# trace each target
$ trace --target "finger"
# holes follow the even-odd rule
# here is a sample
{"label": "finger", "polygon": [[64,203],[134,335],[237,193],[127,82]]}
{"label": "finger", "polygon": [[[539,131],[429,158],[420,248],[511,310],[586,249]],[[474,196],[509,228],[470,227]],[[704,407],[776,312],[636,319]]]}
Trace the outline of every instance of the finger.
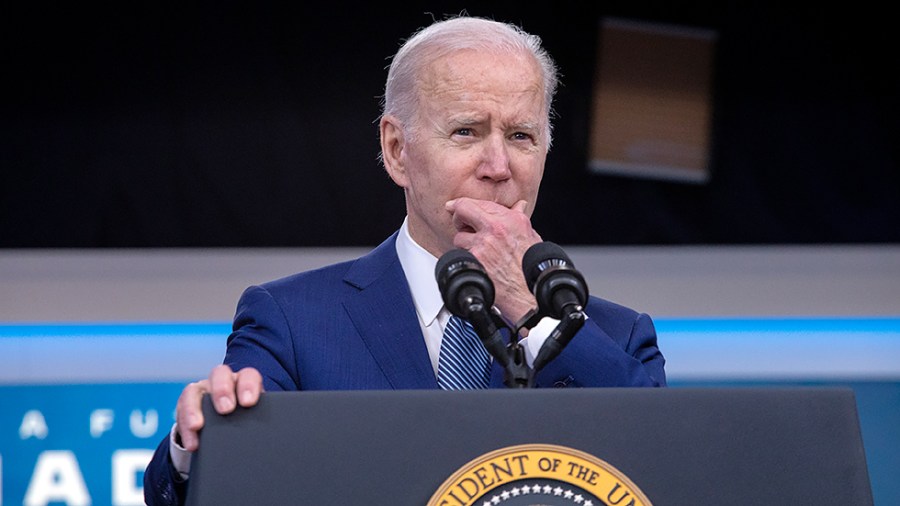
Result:
{"label": "finger", "polygon": [[208,390],[208,379],[187,385],[179,398],[176,407],[176,431],[180,437],[182,446],[189,451],[195,451],[199,445],[199,438],[198,434],[204,423],[201,403],[203,396]]}
{"label": "finger", "polygon": [[466,219],[465,215],[457,212],[452,214],[451,218],[453,227],[455,228],[457,232],[464,233],[473,233],[477,231],[476,227],[472,223]]}
{"label": "finger", "polygon": [[480,212],[472,199],[464,198],[460,198],[447,202],[445,209],[452,214],[452,224],[457,231],[466,232],[473,232],[479,229],[480,221],[479,216]]}
{"label": "finger", "polygon": [[475,246],[477,237],[474,230],[460,230],[453,236],[453,243],[454,247],[469,250],[471,251]]}
{"label": "finger", "polygon": [[223,364],[216,367],[211,371],[209,378],[209,389],[216,411],[220,414],[227,414],[232,412],[236,406],[236,396],[235,391],[236,379],[236,375],[229,366]]}
{"label": "finger", "polygon": [[262,377],[260,373],[254,368],[249,367],[240,370],[237,374],[237,384],[236,389],[238,401],[242,407],[250,407],[256,405],[263,390]]}
{"label": "finger", "polygon": [[509,212],[509,208],[495,202],[462,197],[449,202],[446,209],[451,212],[453,216],[453,223],[457,230],[466,231],[479,231],[483,230],[489,226],[491,222],[504,215]]}
{"label": "finger", "polygon": [[528,204],[528,202],[524,200],[520,200],[513,205],[512,210],[520,212],[524,214],[527,214]]}

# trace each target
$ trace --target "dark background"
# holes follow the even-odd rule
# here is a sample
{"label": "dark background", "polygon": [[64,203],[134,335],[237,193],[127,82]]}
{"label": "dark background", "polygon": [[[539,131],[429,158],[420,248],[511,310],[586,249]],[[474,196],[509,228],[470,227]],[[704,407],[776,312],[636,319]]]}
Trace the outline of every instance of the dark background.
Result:
{"label": "dark background", "polygon": [[[555,138],[534,223],[545,239],[568,244],[716,244],[883,243],[900,241],[900,175],[898,171],[898,36],[893,15],[858,3],[808,8],[709,2],[481,2],[476,5],[447,1],[408,5],[293,2],[87,3],[24,3],[3,7],[3,111],[0,129],[0,247],[151,247],[366,246],[376,244],[399,225],[404,213],[403,197],[378,164],[377,118],[387,63],[403,38],[435,17],[462,12],[514,22],[541,36],[561,68],[563,84],[557,97]],[[587,168],[588,124],[598,25],[604,15],[718,30],[711,179],[705,186],[591,174]]]}

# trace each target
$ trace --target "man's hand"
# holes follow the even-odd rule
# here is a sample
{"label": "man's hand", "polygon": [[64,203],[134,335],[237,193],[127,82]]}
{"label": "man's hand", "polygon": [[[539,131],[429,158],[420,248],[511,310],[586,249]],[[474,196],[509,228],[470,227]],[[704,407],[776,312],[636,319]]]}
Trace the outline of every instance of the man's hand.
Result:
{"label": "man's hand", "polygon": [[228,365],[219,365],[210,372],[209,378],[186,386],[178,400],[176,410],[176,430],[180,438],[182,447],[191,452],[196,451],[199,446],[199,432],[205,423],[200,402],[204,394],[209,392],[217,412],[224,415],[233,412],[238,403],[245,408],[256,405],[263,390],[261,374],[255,369],[248,367],[234,373]]}
{"label": "man's hand", "polygon": [[469,251],[481,262],[495,286],[495,305],[508,320],[516,322],[537,305],[533,295],[528,291],[522,270],[522,258],[529,247],[543,240],[532,227],[527,212],[527,203],[523,200],[508,208],[495,202],[465,198],[459,198],[446,203],[446,208],[452,215],[457,232],[454,238],[454,245]]}

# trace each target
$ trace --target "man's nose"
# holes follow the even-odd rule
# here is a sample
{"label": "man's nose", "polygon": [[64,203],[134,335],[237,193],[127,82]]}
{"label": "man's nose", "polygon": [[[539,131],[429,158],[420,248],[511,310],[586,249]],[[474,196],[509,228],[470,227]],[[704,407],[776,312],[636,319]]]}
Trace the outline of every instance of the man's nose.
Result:
{"label": "man's nose", "polygon": [[492,136],[484,143],[484,147],[481,159],[477,169],[476,174],[479,179],[489,179],[497,181],[502,181],[510,178],[511,176],[509,152],[506,143],[506,139],[499,135],[497,136]]}

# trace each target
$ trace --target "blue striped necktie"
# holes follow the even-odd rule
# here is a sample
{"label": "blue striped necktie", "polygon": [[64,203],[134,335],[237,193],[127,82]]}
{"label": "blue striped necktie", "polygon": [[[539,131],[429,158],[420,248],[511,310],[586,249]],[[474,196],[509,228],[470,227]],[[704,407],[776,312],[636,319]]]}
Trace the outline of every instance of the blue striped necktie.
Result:
{"label": "blue striped necktie", "polygon": [[444,331],[439,357],[437,381],[440,387],[445,390],[486,389],[490,383],[491,365],[490,356],[470,323],[454,315],[449,320]]}

